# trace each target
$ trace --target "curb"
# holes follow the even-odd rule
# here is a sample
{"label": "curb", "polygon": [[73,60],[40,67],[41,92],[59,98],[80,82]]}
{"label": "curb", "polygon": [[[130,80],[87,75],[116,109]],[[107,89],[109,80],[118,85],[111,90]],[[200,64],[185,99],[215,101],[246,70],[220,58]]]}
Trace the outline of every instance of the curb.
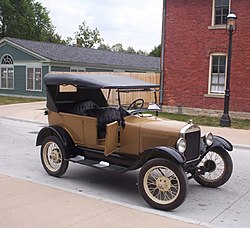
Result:
{"label": "curb", "polygon": [[237,144],[233,144],[233,147],[239,149],[243,149],[250,150],[250,145]]}

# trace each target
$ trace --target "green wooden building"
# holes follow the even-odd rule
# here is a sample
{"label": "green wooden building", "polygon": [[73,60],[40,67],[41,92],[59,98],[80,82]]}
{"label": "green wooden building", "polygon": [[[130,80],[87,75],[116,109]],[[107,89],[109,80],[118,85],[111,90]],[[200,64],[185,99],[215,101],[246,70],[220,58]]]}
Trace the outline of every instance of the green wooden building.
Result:
{"label": "green wooden building", "polygon": [[45,97],[45,89],[43,83],[43,79],[44,75],[52,71],[81,72],[160,72],[160,58],[152,57],[141,55],[137,55],[121,53],[71,46],[25,40],[7,37],[0,40],[0,94],[3,95],[28,96]]}

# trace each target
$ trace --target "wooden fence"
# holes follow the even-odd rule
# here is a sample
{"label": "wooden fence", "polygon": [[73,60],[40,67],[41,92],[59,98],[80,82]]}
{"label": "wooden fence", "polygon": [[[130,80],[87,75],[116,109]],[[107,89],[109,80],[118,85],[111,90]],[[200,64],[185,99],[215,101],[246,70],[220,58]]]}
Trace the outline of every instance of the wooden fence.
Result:
{"label": "wooden fence", "polygon": [[[158,73],[137,73],[119,72],[96,72],[93,74],[111,74],[119,76],[126,76],[137,79],[141,80],[155,84],[160,84],[160,74]],[[150,103],[155,101],[154,94],[155,93],[145,92],[133,92],[129,93],[120,93],[121,103],[127,105],[128,105],[138,98],[140,98],[144,99],[146,106],[149,102]],[[116,105],[118,103],[117,100],[117,94],[115,90],[114,91],[113,89],[109,95],[108,103],[112,105]],[[108,98],[108,92],[107,90],[103,90],[104,95]],[[157,99],[159,102],[159,92],[157,92]]]}

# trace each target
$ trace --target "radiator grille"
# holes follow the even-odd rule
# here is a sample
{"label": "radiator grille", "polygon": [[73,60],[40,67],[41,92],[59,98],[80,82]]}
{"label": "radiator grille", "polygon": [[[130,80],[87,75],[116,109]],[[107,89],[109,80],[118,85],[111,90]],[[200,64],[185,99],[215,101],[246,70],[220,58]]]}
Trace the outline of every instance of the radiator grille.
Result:
{"label": "radiator grille", "polygon": [[197,159],[200,155],[200,134],[201,136],[200,130],[198,131],[196,131],[188,133],[185,134],[185,138],[187,143],[187,148],[185,152],[185,155],[187,162],[191,160],[193,160]]}

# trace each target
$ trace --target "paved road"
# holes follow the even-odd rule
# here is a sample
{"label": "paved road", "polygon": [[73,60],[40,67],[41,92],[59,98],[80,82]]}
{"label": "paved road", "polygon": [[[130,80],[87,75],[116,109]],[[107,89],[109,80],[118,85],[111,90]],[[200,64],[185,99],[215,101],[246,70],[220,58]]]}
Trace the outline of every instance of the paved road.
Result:
{"label": "paved road", "polygon": [[190,188],[188,197],[184,203],[179,208],[172,212],[165,212],[152,209],[145,203],[138,193],[136,183],[137,173],[136,171],[123,174],[105,172],[95,169],[75,164],[70,164],[69,168],[65,175],[61,178],[54,178],[46,174],[41,165],[39,157],[39,147],[35,147],[36,134],[42,126],[41,124],[30,123],[11,120],[0,118],[0,173],[28,180],[79,194],[87,195],[91,197],[98,198],[146,211],[168,217],[178,217],[182,220],[187,221],[199,221],[203,224],[208,224],[213,227],[249,227],[250,221],[249,213],[250,209],[250,178],[248,174],[248,161],[250,161],[250,152],[246,149],[237,149],[231,154],[234,162],[234,172],[232,177],[229,182],[220,188],[216,189],[210,189],[202,187],[193,181],[190,181]]}

